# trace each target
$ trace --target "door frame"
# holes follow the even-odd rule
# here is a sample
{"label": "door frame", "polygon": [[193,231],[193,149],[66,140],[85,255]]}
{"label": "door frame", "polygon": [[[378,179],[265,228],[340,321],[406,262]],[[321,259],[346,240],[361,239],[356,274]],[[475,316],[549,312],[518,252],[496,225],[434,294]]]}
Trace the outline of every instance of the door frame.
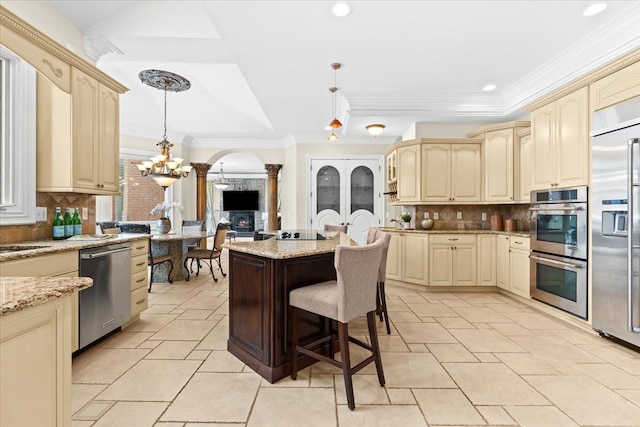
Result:
{"label": "door frame", "polygon": [[[311,204],[311,192],[315,190],[311,188],[312,179],[311,174],[311,166],[312,160],[373,160],[378,162],[379,170],[377,174],[378,185],[381,190],[378,195],[378,209],[379,215],[377,219],[379,227],[383,225],[386,214],[386,205],[382,192],[385,188],[385,163],[385,156],[381,154],[361,155],[363,154],[340,154],[332,155],[310,154],[306,156],[306,175],[306,191],[305,195],[307,195],[305,224],[308,229],[312,229],[311,219],[313,215],[313,208]],[[374,171],[374,179],[376,179],[376,175]]]}

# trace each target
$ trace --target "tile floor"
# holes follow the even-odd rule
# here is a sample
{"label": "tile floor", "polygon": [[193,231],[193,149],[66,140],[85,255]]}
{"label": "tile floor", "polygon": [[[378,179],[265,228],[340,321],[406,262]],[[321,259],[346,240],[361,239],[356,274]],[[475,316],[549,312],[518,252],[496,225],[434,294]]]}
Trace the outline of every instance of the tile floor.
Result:
{"label": "tile floor", "polygon": [[[148,309],[141,315],[141,320],[73,359],[73,427],[179,427],[248,426],[525,426],[529,427],[592,426],[640,426],[640,355],[540,312],[499,293],[421,292],[387,285],[392,334],[386,336],[382,327],[378,328],[387,386],[380,387],[372,364],[359,373],[354,380],[356,411],[347,408],[341,371],[320,362],[299,373],[297,382],[287,378],[271,385],[225,350],[228,331],[227,279],[214,283],[209,274],[171,285],[155,284]],[[367,323],[358,321],[349,331],[364,338]],[[354,358],[365,353],[353,347]]]}

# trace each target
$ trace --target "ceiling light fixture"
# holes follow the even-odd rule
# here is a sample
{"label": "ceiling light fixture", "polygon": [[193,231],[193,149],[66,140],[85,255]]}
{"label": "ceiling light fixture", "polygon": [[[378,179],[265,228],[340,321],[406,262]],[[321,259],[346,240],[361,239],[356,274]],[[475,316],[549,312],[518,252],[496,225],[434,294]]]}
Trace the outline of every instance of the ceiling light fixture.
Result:
{"label": "ceiling light fixture", "polygon": [[382,133],[385,128],[385,125],[381,124],[371,124],[367,126],[366,127],[367,131],[373,136],[376,137]]}
{"label": "ceiling light fixture", "polygon": [[224,190],[229,187],[229,183],[224,176],[223,167],[223,162],[220,162],[220,170],[219,174],[218,179],[214,181],[214,186],[219,189]]}
{"label": "ceiling light fixture", "polygon": [[327,139],[327,141],[333,142],[338,141],[339,138],[338,137],[335,133],[332,132]]}
{"label": "ceiling light fixture", "polygon": [[486,84],[482,89],[483,91],[488,92],[492,91],[496,89],[496,85],[494,84]]}
{"label": "ceiling light fixture", "polygon": [[346,3],[344,2],[340,2],[335,4],[332,10],[333,14],[337,17],[343,17],[349,14],[351,10],[350,6]]}
{"label": "ceiling light fixture", "polygon": [[331,128],[336,129],[342,127],[342,123],[336,118],[336,93],[338,89],[337,86],[337,70],[341,68],[341,63],[332,63],[331,66],[334,71],[334,86],[328,89],[332,94],[332,113],[333,119],[329,125]]}
{"label": "ceiling light fixture", "polygon": [[595,3],[587,7],[583,12],[583,16],[592,16],[597,14],[603,11],[607,8],[607,4],[605,3]]}
{"label": "ceiling light fixture", "polygon": [[137,166],[143,176],[148,176],[154,179],[164,190],[182,177],[187,177],[192,168],[190,165],[182,165],[183,158],[171,158],[170,149],[174,145],[167,140],[166,109],[167,111],[167,91],[178,92],[185,91],[189,89],[191,85],[187,79],[171,72],[160,70],[148,69],[140,72],[139,77],[142,82],[150,86],[164,91],[164,129],[163,140],[155,144],[161,148],[161,154],[139,164]]}

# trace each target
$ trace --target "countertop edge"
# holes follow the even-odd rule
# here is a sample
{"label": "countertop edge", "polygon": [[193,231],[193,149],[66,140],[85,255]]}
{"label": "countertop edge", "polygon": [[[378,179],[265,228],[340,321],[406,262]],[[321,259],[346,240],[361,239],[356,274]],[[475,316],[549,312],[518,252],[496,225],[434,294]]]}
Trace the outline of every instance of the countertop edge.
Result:
{"label": "countertop edge", "polygon": [[0,316],[4,316],[31,307],[43,304],[47,302],[71,293],[85,289],[93,285],[93,279],[86,277],[0,277]]}
{"label": "countertop edge", "polygon": [[433,234],[481,234],[504,235],[531,238],[531,231],[511,231],[513,232],[505,231],[484,230],[462,229],[438,230],[409,229],[405,229],[393,227],[378,227],[381,231],[397,233]]}

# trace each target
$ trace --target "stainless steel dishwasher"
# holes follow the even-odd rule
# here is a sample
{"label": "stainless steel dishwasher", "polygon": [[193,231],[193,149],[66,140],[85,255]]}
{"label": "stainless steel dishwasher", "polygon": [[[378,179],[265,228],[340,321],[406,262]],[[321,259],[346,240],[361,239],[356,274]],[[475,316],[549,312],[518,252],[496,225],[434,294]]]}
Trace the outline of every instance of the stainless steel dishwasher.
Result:
{"label": "stainless steel dishwasher", "polygon": [[79,276],[93,278],[93,286],[79,292],[79,349],[83,348],[109,333],[117,329],[124,323],[130,319],[131,308],[130,303],[131,294],[130,290],[131,274],[131,248],[129,243],[119,243],[79,251]]}

